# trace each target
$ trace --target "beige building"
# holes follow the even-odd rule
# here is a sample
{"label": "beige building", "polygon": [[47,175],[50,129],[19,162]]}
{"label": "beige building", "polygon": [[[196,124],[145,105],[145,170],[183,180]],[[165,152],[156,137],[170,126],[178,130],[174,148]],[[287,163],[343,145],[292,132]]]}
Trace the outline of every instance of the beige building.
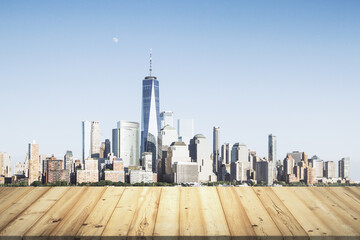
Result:
{"label": "beige building", "polygon": [[111,170],[105,170],[105,180],[108,180],[114,182],[125,182],[125,175],[124,168],[124,164],[122,160],[114,160],[112,161],[113,169]]}
{"label": "beige building", "polygon": [[37,144],[34,140],[33,142],[29,144],[29,149],[28,153],[29,159],[29,163],[28,184],[30,185],[35,181],[39,181],[40,179],[40,175],[39,156],[39,144]]}
{"label": "beige building", "polygon": [[11,159],[9,155],[6,152],[2,153],[0,151],[0,176],[8,177],[12,177]]}
{"label": "beige building", "polygon": [[85,160],[85,169],[83,170],[78,170],[76,173],[76,181],[77,183],[90,182],[98,182],[99,180],[99,179],[98,160],[90,158]]}
{"label": "beige building", "polygon": [[338,177],[336,175],[337,170],[336,172],[336,162],[332,161],[326,161],[325,164],[325,171],[324,171],[326,179],[327,178],[334,178]]}
{"label": "beige building", "polygon": [[100,135],[99,122],[95,121],[92,121],[91,124],[91,143],[90,147],[91,155],[92,158],[99,158],[100,156]]}

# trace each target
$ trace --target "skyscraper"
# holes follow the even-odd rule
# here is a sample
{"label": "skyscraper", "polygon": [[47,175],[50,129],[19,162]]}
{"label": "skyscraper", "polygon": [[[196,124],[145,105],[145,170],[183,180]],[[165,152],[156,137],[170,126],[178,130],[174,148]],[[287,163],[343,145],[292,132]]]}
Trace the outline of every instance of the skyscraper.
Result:
{"label": "skyscraper", "polygon": [[156,77],[151,75],[152,73],[152,56],[150,51],[150,75],[145,78],[142,83],[142,109],[141,132],[141,156],[143,152],[152,152],[152,157],[153,165],[152,163],[153,172],[157,172],[156,171],[157,143],[158,133],[160,129],[160,120],[159,113],[160,115],[159,92],[159,82]]}
{"label": "skyscraper", "polygon": [[192,162],[196,162],[198,166],[198,174],[199,182],[212,182],[217,181],[216,175],[213,173],[212,169],[211,150],[211,146],[204,135],[202,134],[196,134],[191,140],[189,146],[191,160]]}
{"label": "skyscraper", "polygon": [[173,116],[173,112],[171,111],[164,111],[160,113],[160,117],[161,129],[165,127],[167,125],[171,125],[169,126],[174,127]]}
{"label": "skyscraper", "polygon": [[216,126],[214,126],[213,129],[213,170],[216,174],[218,172],[219,166],[220,165],[219,158],[219,131],[220,127]]}
{"label": "skyscraper", "polygon": [[100,135],[99,122],[95,121],[92,121],[91,124],[91,157],[94,158],[99,158],[100,156]]}
{"label": "skyscraper", "polygon": [[275,136],[272,134],[271,133],[268,137],[268,161],[270,161],[274,163],[272,164],[267,165],[273,167],[273,178],[276,178],[277,174],[276,162],[277,160],[276,156],[277,150],[276,136]]}
{"label": "skyscraper", "polygon": [[348,157],[346,157],[339,160],[338,165],[339,178],[344,179],[349,179],[350,177],[350,158]]}
{"label": "skyscraper", "polygon": [[275,163],[277,159],[276,158],[276,136],[275,136],[271,134],[268,137],[268,160],[271,161],[275,161]]}
{"label": "skyscraper", "polygon": [[113,130],[112,137],[113,147],[113,151],[115,156],[122,159],[124,163],[124,167],[135,166],[139,166],[139,161],[140,157],[139,152],[139,123],[135,122],[123,121],[119,121],[117,124],[117,128]]}
{"label": "skyscraper", "polygon": [[91,142],[91,123],[92,122],[84,120],[86,121],[82,121],[82,163],[84,166],[85,160],[91,156],[91,148],[90,150]]}
{"label": "skyscraper", "polygon": [[189,145],[191,139],[193,138],[194,134],[194,124],[193,119],[179,119],[178,122],[178,133],[179,141],[181,141],[188,145]]}
{"label": "skyscraper", "polygon": [[104,154],[104,158],[107,158],[109,153],[111,153],[111,143],[109,139],[105,139],[105,147]]}
{"label": "skyscraper", "polygon": [[73,155],[72,151],[68,150],[64,156],[64,168],[65,170],[69,170],[71,172],[75,171],[74,170],[73,159]]}
{"label": "skyscraper", "polygon": [[336,178],[336,163],[333,161],[326,161],[325,164],[325,168],[324,173],[326,174],[324,174],[326,178]]}
{"label": "skyscraper", "polygon": [[33,142],[29,144],[28,157],[29,155],[29,175],[28,184],[30,185],[35,181],[39,181],[40,174],[39,157],[39,144],[35,144],[37,143],[34,141]]}
{"label": "skyscraper", "polygon": [[0,151],[0,176],[10,177],[12,176],[11,159],[10,157],[6,152],[2,153]]}

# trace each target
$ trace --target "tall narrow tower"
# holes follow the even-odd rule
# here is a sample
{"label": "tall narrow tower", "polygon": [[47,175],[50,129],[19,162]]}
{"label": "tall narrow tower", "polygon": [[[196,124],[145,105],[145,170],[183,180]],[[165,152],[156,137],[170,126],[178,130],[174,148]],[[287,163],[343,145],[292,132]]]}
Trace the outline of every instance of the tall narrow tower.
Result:
{"label": "tall narrow tower", "polygon": [[214,173],[218,174],[219,164],[219,131],[220,127],[216,126],[214,126],[213,129],[213,169]]}
{"label": "tall narrow tower", "polygon": [[146,77],[143,81],[142,86],[142,109],[141,132],[141,156],[143,152],[152,152],[152,168],[153,172],[156,172],[157,141],[158,133],[160,129],[160,120],[159,113],[160,115],[159,92],[159,82],[155,76],[152,76],[152,53],[150,49],[150,75]]}
{"label": "tall narrow tower", "polygon": [[33,142],[29,144],[28,152],[29,160],[29,171],[28,176],[29,176],[28,180],[28,184],[30,185],[35,181],[39,181],[40,173],[39,168],[40,170],[39,163],[39,144],[35,144],[37,143],[34,141]]}
{"label": "tall narrow tower", "polygon": [[277,177],[277,163],[276,165],[277,160],[276,156],[277,150],[276,136],[275,136],[272,134],[271,133],[268,137],[268,160],[272,162],[273,172],[273,179],[276,179]]}

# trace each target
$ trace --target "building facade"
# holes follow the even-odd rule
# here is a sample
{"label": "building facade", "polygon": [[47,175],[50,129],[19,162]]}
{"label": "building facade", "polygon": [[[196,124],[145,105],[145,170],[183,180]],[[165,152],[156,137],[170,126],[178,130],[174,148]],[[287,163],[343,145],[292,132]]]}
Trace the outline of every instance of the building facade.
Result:
{"label": "building facade", "polygon": [[34,140],[33,142],[29,144],[28,157],[29,155],[29,165],[28,184],[30,185],[35,181],[39,181],[40,179],[40,175],[39,156],[39,144],[37,144]]}
{"label": "building facade", "polygon": [[139,166],[140,164],[139,159],[140,161],[139,144],[139,123],[135,122],[123,121],[119,121],[117,124],[117,128],[113,129],[112,136],[113,152],[115,156],[122,159],[125,167],[134,166]]}
{"label": "building facade", "polygon": [[189,147],[191,160],[193,162],[197,162],[198,168],[198,181],[201,182],[213,182],[217,181],[216,175],[213,172],[213,162],[211,158],[211,147],[205,136],[201,134],[197,134],[191,139]]}
{"label": "building facade", "polygon": [[84,120],[86,121],[82,121],[82,164],[86,163],[85,162],[85,159],[89,158],[91,155],[91,123],[92,122]]}
{"label": "building facade", "polygon": [[213,172],[217,174],[219,169],[220,163],[220,159],[219,142],[219,133],[220,127],[216,126],[214,126],[213,129]]}
{"label": "building facade", "polygon": [[348,157],[346,157],[339,160],[338,165],[338,172],[339,178],[344,179],[350,179],[350,158]]}
{"label": "building facade", "polygon": [[95,121],[92,121],[91,124],[91,157],[94,158],[99,158],[100,156],[100,133],[99,122]]}

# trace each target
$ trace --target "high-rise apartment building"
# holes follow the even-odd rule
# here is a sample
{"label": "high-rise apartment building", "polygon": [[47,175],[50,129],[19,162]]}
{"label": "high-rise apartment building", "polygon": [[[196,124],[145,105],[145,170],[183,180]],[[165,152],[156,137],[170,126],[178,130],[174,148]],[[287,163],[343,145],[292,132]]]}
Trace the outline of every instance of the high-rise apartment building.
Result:
{"label": "high-rise apartment building", "polygon": [[99,122],[95,121],[92,121],[91,124],[91,157],[94,158],[99,158],[100,156],[100,135]]}
{"label": "high-rise apartment building", "polygon": [[10,156],[6,152],[2,153],[0,151],[0,176],[9,177],[13,176],[12,175],[11,160]]}
{"label": "high-rise apartment building", "polygon": [[84,166],[85,160],[91,156],[91,123],[92,122],[84,120],[86,121],[82,121],[82,163]]}
{"label": "high-rise apartment building", "polygon": [[68,150],[64,156],[64,168],[65,170],[69,170],[71,172],[75,171],[74,170],[74,164],[73,155],[72,151]]}
{"label": "high-rise apartment building", "polygon": [[151,75],[152,73],[152,65],[151,67],[152,60],[152,56],[150,51],[150,75],[145,78],[142,83],[142,110],[141,133],[141,154],[144,152],[152,152],[153,172],[156,172],[157,144],[158,133],[160,129],[160,117],[159,86],[159,82],[156,77]]}
{"label": "high-rise apartment building", "polygon": [[268,137],[268,160],[271,161],[275,161],[277,160],[276,155],[277,150],[276,145],[276,136],[275,136],[272,134],[271,133]]}
{"label": "high-rise apartment building", "polygon": [[39,144],[37,144],[34,140],[33,142],[29,144],[28,154],[29,158],[29,166],[28,183],[29,185],[33,183],[35,181],[39,181],[40,179],[40,175],[39,156]]}
{"label": "high-rise apartment building", "polygon": [[317,178],[322,178],[324,174],[324,161],[317,156],[315,155],[310,159],[309,160],[309,165],[312,166],[314,173],[314,177]]}
{"label": "high-rise apartment building", "polygon": [[194,123],[193,119],[178,119],[178,137],[180,142],[184,142],[185,144],[189,145],[190,140],[194,137]]}
{"label": "high-rise apartment building", "polygon": [[161,129],[165,127],[167,125],[172,126],[170,127],[174,127],[173,112],[171,111],[164,111],[160,113],[160,121],[161,125],[160,127]]}
{"label": "high-rise apartment building", "polygon": [[190,152],[190,156],[193,162],[197,162],[198,168],[198,173],[199,182],[212,182],[217,181],[216,176],[213,172],[212,162],[211,155],[211,146],[204,135],[200,134],[197,134],[191,139],[189,147]]}
{"label": "high-rise apartment building", "polygon": [[325,169],[324,174],[326,178],[336,178],[336,163],[333,161],[326,161],[325,164]]}
{"label": "high-rise apartment building", "polygon": [[349,179],[350,177],[350,158],[348,157],[346,157],[339,160],[338,164],[338,168],[339,178],[344,179]]}
{"label": "high-rise apartment building", "polygon": [[140,161],[139,146],[139,123],[135,122],[123,121],[119,121],[117,124],[117,128],[112,130],[112,137],[113,151],[115,156],[122,159],[125,167],[134,166],[140,166],[139,159]]}
{"label": "high-rise apartment building", "polygon": [[249,151],[246,145],[241,143],[235,143],[232,148],[231,153],[231,164],[230,168],[231,174],[231,180],[234,181],[234,180],[239,181],[247,181],[247,172],[250,168],[249,155]]}
{"label": "high-rise apartment building", "polygon": [[220,127],[216,126],[214,126],[213,129],[213,169],[214,173],[218,174],[218,170],[220,165],[220,160],[219,141],[219,133]]}

